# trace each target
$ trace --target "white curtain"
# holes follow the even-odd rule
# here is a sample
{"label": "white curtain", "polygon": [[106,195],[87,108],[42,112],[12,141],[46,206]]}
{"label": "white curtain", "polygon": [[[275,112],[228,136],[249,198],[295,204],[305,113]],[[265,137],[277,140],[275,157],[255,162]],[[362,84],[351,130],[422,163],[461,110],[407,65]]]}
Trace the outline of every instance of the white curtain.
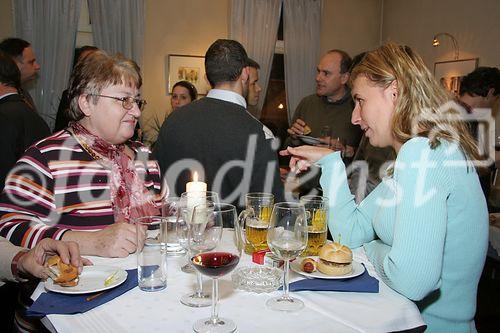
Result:
{"label": "white curtain", "polygon": [[285,81],[288,112],[288,121],[290,123],[296,108],[302,98],[315,92],[315,80],[316,68],[319,57],[320,44],[321,10],[322,4],[321,0],[284,0],[284,50]]}
{"label": "white curtain", "polygon": [[15,0],[13,3],[15,35],[31,43],[35,53],[37,61],[41,67],[38,78],[30,91],[39,113],[49,126],[53,128],[61,94],[67,86],[72,64],[75,45],[78,22],[80,11],[81,0]]}
{"label": "white curtain", "polygon": [[132,59],[141,65],[144,34],[144,0],[88,0],[89,8],[89,14],[91,22],[94,41],[96,46],[110,54],[121,53],[126,57]]}
{"label": "white curtain", "polygon": [[230,38],[239,41],[245,48],[250,58],[256,61],[260,66],[259,80],[262,90],[258,105],[255,110],[250,110],[255,116],[259,117],[263,106],[267,89],[278,30],[282,0],[232,0],[231,5]]}

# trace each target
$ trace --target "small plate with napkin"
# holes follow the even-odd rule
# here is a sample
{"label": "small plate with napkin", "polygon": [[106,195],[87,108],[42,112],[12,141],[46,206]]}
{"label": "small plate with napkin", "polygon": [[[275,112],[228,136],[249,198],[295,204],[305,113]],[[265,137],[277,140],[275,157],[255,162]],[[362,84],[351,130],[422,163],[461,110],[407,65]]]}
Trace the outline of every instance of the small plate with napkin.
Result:
{"label": "small plate with napkin", "polygon": [[329,291],[352,292],[379,293],[379,281],[370,275],[363,265],[363,273],[360,275],[355,277],[340,279],[330,279],[308,278],[300,280],[290,283],[289,288],[290,291]]}
{"label": "small plate with napkin", "polygon": [[126,279],[120,284],[108,290],[91,294],[64,294],[52,292],[45,292],[40,295],[26,312],[28,316],[42,317],[51,314],[70,314],[83,313],[108,302],[118,297],[134,288],[138,286],[137,273],[137,269],[126,270]]}

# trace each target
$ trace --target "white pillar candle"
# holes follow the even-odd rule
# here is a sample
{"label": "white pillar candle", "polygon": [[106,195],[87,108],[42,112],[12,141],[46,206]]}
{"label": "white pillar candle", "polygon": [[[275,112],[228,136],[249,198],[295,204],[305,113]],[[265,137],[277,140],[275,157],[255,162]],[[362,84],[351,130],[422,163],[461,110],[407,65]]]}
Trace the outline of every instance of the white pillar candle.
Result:
{"label": "white pillar candle", "polygon": [[[188,215],[191,220],[192,215],[194,207],[197,205],[203,204],[206,200],[207,183],[198,181],[198,176],[197,172],[194,172],[193,177],[193,181],[186,183],[187,201]],[[201,222],[195,221],[190,222],[197,223]]]}

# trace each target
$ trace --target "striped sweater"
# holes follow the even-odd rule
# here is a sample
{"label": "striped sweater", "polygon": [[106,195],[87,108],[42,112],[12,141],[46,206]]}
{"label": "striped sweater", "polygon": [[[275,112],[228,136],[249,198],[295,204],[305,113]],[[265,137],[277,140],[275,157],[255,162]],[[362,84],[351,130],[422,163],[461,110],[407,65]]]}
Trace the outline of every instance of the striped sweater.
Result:
{"label": "striped sweater", "polygon": [[[113,209],[111,200],[109,178],[111,171],[103,166],[99,161],[93,159],[67,131],[60,131],[38,142],[29,148],[16,164],[7,177],[4,190],[0,197],[0,235],[17,245],[31,248],[44,238],[61,239],[65,231],[71,230],[86,231],[100,230],[114,223]],[[159,168],[156,161],[148,160],[149,150],[135,141],[129,145],[136,153],[135,167],[140,178],[144,180],[144,185],[155,197],[155,202],[159,205],[161,201]]]}

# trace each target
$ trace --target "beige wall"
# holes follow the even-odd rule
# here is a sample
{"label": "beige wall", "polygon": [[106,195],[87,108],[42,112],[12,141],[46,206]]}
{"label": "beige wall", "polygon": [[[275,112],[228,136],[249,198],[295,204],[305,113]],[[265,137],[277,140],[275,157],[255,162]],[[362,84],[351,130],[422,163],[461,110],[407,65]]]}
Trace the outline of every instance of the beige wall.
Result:
{"label": "beige wall", "polygon": [[12,10],[12,5],[11,0],[0,0],[0,40],[2,40],[8,37],[11,37],[13,33],[13,29]]}
{"label": "beige wall", "polygon": [[[384,41],[390,40],[406,44],[415,49],[423,58],[428,67],[433,71],[435,62],[452,60],[454,54],[451,39],[444,36],[440,39],[441,43],[440,47],[432,47],[433,36],[440,32],[447,32],[451,34],[457,39],[460,52],[460,59],[479,57],[479,66],[500,67],[500,0],[479,0],[475,1],[463,0],[383,0],[383,27],[382,36]],[[500,101],[493,106],[493,113],[496,119],[496,133],[500,136]]]}
{"label": "beige wall", "polygon": [[475,1],[465,0],[383,0],[383,40],[391,40],[409,45],[421,55],[428,66],[433,70],[433,65],[435,61],[452,60],[453,56],[453,48],[450,38],[442,37],[440,47],[433,48],[432,44],[433,35],[440,32],[447,32],[453,35],[458,41],[461,59],[479,57],[479,65],[500,67],[500,0],[479,0]]}
{"label": "beige wall", "polygon": [[320,55],[331,49],[341,49],[353,56],[361,52],[378,47],[380,39],[382,0],[323,0],[323,10],[321,20]]}
{"label": "beige wall", "polygon": [[228,32],[228,16],[229,0],[214,0],[210,1],[198,0],[146,0],[146,22],[142,71],[144,79],[143,94],[148,103],[141,122],[145,124],[155,124],[151,120],[154,115],[163,122],[166,112],[170,112],[170,102],[166,92],[165,57],[169,54],[204,55],[211,43],[218,38],[227,38]]}

